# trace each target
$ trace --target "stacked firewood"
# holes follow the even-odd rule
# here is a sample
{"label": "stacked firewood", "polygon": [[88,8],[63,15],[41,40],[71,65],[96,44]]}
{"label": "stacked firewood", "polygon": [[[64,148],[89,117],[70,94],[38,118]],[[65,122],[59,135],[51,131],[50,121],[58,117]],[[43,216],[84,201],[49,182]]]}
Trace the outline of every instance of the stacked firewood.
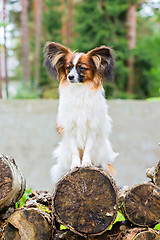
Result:
{"label": "stacked firewood", "polygon": [[[14,159],[0,154],[0,239],[11,240],[49,240],[53,239],[76,240],[81,240],[85,239],[94,240],[122,240],[139,240],[146,239],[150,240],[154,239],[156,240],[160,239],[160,231],[155,229],[160,220],[160,161],[155,168],[147,169],[147,176],[151,179],[149,182],[134,186],[129,190],[126,186],[120,190],[112,176],[102,170],[93,167],[87,168],[77,168],[66,174],[57,184],[53,194],[46,191],[36,191],[31,190],[26,199],[24,198],[25,194],[25,182],[24,178],[16,164]],[[117,220],[117,214],[123,214],[123,220]],[[25,199],[23,206],[19,202]]]}

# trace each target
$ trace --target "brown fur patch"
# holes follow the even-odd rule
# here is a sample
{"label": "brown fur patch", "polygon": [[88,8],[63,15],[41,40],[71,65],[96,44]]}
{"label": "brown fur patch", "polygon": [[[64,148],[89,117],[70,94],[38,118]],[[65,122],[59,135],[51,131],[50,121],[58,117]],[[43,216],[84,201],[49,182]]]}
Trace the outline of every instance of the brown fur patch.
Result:
{"label": "brown fur patch", "polygon": [[100,46],[102,47],[98,47],[88,52],[87,55],[89,56],[90,62],[91,63],[93,68],[96,68],[97,73],[98,73],[101,80],[105,79],[109,80],[113,79],[114,73],[114,56],[113,52],[111,48],[104,46]]}
{"label": "brown fur patch", "polygon": [[68,54],[72,52],[67,48],[60,44],[55,42],[47,42],[44,49],[45,53],[45,56],[44,65],[46,68],[47,72],[51,74],[52,76],[54,73],[54,72],[58,73],[60,76],[63,72],[64,75],[64,69],[65,59]]}
{"label": "brown fur patch", "polygon": [[[85,84],[91,89],[96,89],[100,87],[101,85],[101,79],[99,75],[97,73],[93,67],[90,62],[89,56],[87,54],[83,54],[80,58],[77,64],[78,65],[84,66],[86,69],[84,73],[84,77],[83,82]],[[83,73],[82,74],[83,76]]]}
{"label": "brown fur patch", "polygon": [[63,127],[59,126],[57,125],[59,124],[56,124],[56,128],[58,133],[61,135],[62,135],[64,131]]}
{"label": "brown fur patch", "polygon": [[116,171],[114,167],[110,164],[107,164],[107,165],[108,170],[105,171],[115,177],[116,175]]}
{"label": "brown fur patch", "polygon": [[83,155],[83,150],[79,148],[78,148],[80,160],[82,161]]}

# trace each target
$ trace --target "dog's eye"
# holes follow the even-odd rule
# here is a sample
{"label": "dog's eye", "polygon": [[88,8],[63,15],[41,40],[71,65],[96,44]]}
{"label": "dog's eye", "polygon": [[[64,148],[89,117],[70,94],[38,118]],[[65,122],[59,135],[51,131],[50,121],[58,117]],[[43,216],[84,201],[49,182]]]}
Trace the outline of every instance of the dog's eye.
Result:
{"label": "dog's eye", "polygon": [[67,70],[71,70],[71,66],[68,65],[66,68]]}
{"label": "dog's eye", "polygon": [[78,68],[83,71],[83,70],[87,69],[85,67],[81,66]]}

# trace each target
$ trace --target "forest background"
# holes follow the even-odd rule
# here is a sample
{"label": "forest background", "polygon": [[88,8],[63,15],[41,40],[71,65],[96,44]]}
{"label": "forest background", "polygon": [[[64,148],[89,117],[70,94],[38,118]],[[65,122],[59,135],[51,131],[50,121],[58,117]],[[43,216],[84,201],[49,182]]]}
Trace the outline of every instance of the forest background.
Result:
{"label": "forest background", "polygon": [[59,0],[0,0],[0,98],[18,98],[22,99],[27,98],[58,98],[58,81],[49,77],[46,72],[43,66],[44,55],[43,51],[46,41],[55,41],[63,44],[69,47],[73,50],[77,49],[81,52],[86,52],[97,46],[106,45],[111,47],[115,50],[116,64],[115,82],[104,82],[104,86],[107,98],[138,99],[143,99],[150,98],[158,100],[160,95],[160,0]]}

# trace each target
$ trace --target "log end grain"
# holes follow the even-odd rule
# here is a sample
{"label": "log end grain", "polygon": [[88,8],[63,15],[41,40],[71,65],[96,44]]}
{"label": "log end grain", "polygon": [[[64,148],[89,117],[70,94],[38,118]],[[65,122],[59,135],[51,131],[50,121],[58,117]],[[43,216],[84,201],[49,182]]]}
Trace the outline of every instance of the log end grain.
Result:
{"label": "log end grain", "polygon": [[127,217],[132,223],[137,225],[140,226],[152,226],[156,224],[160,218],[160,188],[156,187],[154,184],[150,183],[145,183],[132,188],[128,193],[124,201],[124,205],[123,205],[125,213]]}
{"label": "log end grain", "polygon": [[106,231],[116,218],[118,205],[117,194],[117,189],[116,185],[114,181],[109,175],[98,169],[92,168],[77,168],[71,172],[66,175],[63,179],[58,182],[53,199],[53,205],[54,213],[58,220],[60,222],[72,231],[81,235],[96,235],[101,234]]}

